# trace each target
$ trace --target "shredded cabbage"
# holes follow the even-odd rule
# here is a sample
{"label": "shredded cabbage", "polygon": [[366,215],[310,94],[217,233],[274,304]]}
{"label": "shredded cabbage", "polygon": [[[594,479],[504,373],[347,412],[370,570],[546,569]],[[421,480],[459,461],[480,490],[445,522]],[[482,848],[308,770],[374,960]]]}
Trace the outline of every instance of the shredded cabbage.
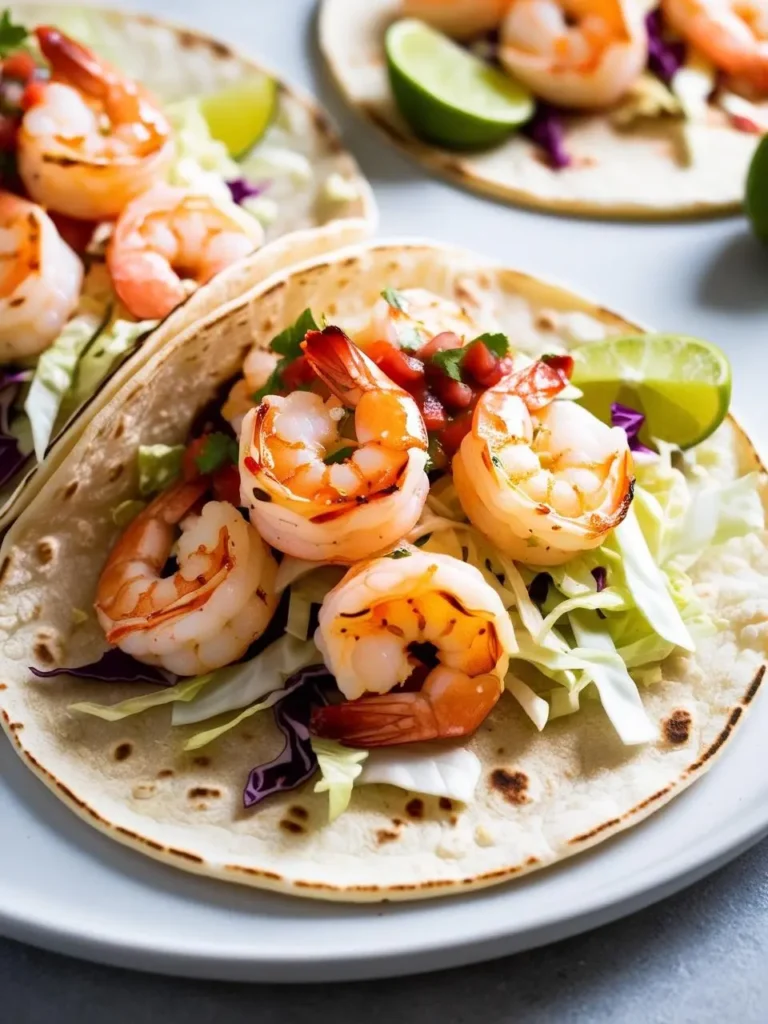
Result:
{"label": "shredded cabbage", "polygon": [[130,698],[113,705],[105,705],[92,702],[78,702],[69,706],[69,710],[85,713],[112,722],[118,721],[168,703],[187,702],[193,701],[204,687],[208,686],[214,677],[214,673],[187,679],[173,686],[152,693]]}
{"label": "shredded cabbage", "polygon": [[286,692],[282,687],[268,694],[264,700],[250,706],[232,719],[222,724],[196,733],[188,739],[184,745],[184,751],[190,751],[195,750],[207,745],[222,735],[236,727],[255,714],[272,707],[282,699]]}
{"label": "shredded cabbage", "polygon": [[357,784],[389,784],[405,790],[454,800],[464,803],[470,803],[482,772],[481,762],[473,752],[461,746],[425,744],[410,744],[403,747],[379,748],[370,752],[363,765],[362,774],[356,779]]}
{"label": "shredded cabbage", "polygon": [[174,130],[175,160],[170,173],[170,184],[195,189],[223,202],[231,202],[231,193],[225,181],[242,177],[242,168],[230,157],[224,144],[213,138],[197,99],[192,98],[168,105],[165,109]]}
{"label": "shredded cabbage", "polygon": [[368,751],[351,749],[343,746],[337,742],[311,737],[311,746],[317,760],[321,778],[315,785],[314,792],[318,793],[327,792],[329,797],[329,822],[332,822],[348,808],[351,799],[353,786],[363,770],[362,764],[368,756]]}

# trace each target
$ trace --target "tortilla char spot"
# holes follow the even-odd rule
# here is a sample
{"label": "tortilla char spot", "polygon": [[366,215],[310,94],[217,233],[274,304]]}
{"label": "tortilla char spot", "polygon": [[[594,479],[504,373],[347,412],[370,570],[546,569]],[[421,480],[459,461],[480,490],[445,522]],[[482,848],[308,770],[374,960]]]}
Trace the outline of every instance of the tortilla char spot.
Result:
{"label": "tortilla char spot", "polygon": [[526,866],[532,866],[540,862],[537,857],[531,856],[526,859]]}
{"label": "tortilla char spot", "polygon": [[685,744],[690,737],[691,732],[692,718],[690,712],[684,709],[676,709],[663,723],[664,735],[667,741],[672,744],[679,745]]}
{"label": "tortilla char spot", "polygon": [[289,833],[294,834],[303,834],[305,830],[302,825],[289,819],[282,819],[280,822],[280,828]]}
{"label": "tortilla char spot", "polygon": [[194,786],[187,792],[187,796],[190,800],[205,798],[218,798],[221,796],[221,792],[218,788],[203,786]]}
{"label": "tortilla char spot", "polygon": [[405,808],[406,812],[410,817],[418,819],[422,818],[424,815],[424,802],[419,798],[414,798],[407,803]]}
{"label": "tortilla char spot", "polygon": [[453,809],[453,804],[450,798],[442,797],[439,800],[439,806],[441,809],[449,811]]}
{"label": "tortilla char spot", "polygon": [[732,711],[728,721],[716,739],[704,753],[697,762],[689,766],[688,773],[692,773],[701,769],[705,763],[715,755],[727,740],[732,730],[738,721],[742,714],[742,707],[736,707]]}
{"label": "tortilla char spot", "polygon": [[132,743],[125,741],[116,746],[113,751],[113,756],[116,761],[124,761],[131,755],[133,748]]}
{"label": "tortilla char spot", "polygon": [[80,483],[76,480],[69,482],[63,493],[64,498],[68,499],[74,496],[77,491]]}
{"label": "tortilla char spot", "polygon": [[0,682],[0,691],[6,690],[8,688],[6,683],[4,683]]}
{"label": "tortilla char spot", "polygon": [[203,755],[201,755],[194,758],[193,761],[194,764],[200,767],[207,767],[210,765],[211,761],[210,757]]}
{"label": "tortilla char spot", "polygon": [[114,482],[121,476],[123,472],[125,467],[123,463],[118,463],[110,468],[108,472],[108,478],[109,482]]}
{"label": "tortilla char spot", "polygon": [[114,432],[113,433],[113,439],[118,440],[122,437],[125,429],[125,423],[121,418],[118,422]]}
{"label": "tortilla char spot", "polygon": [[33,652],[36,659],[42,663],[50,666],[54,665],[56,660],[55,656],[48,646],[47,640],[38,640],[33,647]]}
{"label": "tortilla char spot", "polygon": [[497,748],[497,754],[500,756],[504,756],[505,752],[505,748],[504,747],[501,747]]}
{"label": "tortilla char spot", "polygon": [[521,805],[527,803],[530,799],[527,794],[529,779],[525,773],[520,771],[511,772],[504,768],[497,768],[491,772],[489,779],[491,787],[497,791],[508,803],[515,805]]}
{"label": "tortilla char spot", "polygon": [[569,844],[575,844],[585,842],[593,838],[600,833],[619,824],[622,820],[619,818],[614,818],[606,821],[589,832],[577,836],[569,840]]}
{"label": "tortilla char spot", "polygon": [[37,543],[35,549],[36,557],[41,565],[46,565],[50,563],[55,559],[58,549],[58,543],[54,538],[48,537],[43,537]]}
{"label": "tortilla char spot", "polygon": [[14,722],[9,724],[10,729],[15,732],[22,730],[24,727],[23,723],[18,722]]}
{"label": "tortilla char spot", "polygon": [[398,833],[385,829],[381,829],[376,832],[376,839],[378,844],[381,845],[388,842],[396,841],[398,838]]}
{"label": "tortilla char spot", "polygon": [[174,771],[171,769],[161,769],[157,774],[157,779],[162,779],[169,778],[174,776]]}
{"label": "tortilla char spot", "polygon": [[758,670],[742,702],[745,706],[749,704],[756,694],[762,683],[765,674],[766,666],[762,665]]}
{"label": "tortilla char spot", "polygon": [[540,312],[535,319],[535,326],[538,330],[547,331],[553,331],[557,328],[557,323],[553,315],[548,312]]}
{"label": "tortilla char spot", "polygon": [[393,825],[397,828],[399,828],[403,826],[404,822],[399,818],[392,818],[391,821]]}
{"label": "tortilla char spot", "polygon": [[25,302],[25,297],[21,296],[23,297],[18,297],[10,300],[9,305],[10,307],[15,308],[19,307]]}
{"label": "tortilla char spot", "polygon": [[8,555],[3,561],[0,567],[0,583],[2,583],[11,563],[11,559]]}
{"label": "tortilla char spot", "polygon": [[290,815],[301,820],[306,820],[309,816],[309,812],[303,807],[299,805],[295,805],[289,808],[289,813]]}

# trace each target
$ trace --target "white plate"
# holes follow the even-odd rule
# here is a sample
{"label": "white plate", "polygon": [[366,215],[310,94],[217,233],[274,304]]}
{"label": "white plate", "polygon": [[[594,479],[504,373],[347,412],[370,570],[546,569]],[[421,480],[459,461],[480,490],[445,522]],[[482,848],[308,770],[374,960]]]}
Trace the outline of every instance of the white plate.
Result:
{"label": "white plate", "polygon": [[[341,907],[256,893],[174,872],[109,841],[78,820],[30,775],[0,736],[0,932],[63,952],[138,968],[225,979],[308,981],[408,973],[489,958],[561,938],[620,916],[673,892],[716,867],[768,832],[768,779],[762,769],[768,724],[768,699],[764,695],[713,772],[638,828],[563,865],[502,887],[459,898],[408,905]],[[764,383],[768,366],[768,262],[738,220],[676,225],[590,224],[518,212],[465,194],[431,180],[350,118],[345,118],[346,137],[376,187],[382,215],[382,234],[423,235],[473,248],[552,279],[560,279],[637,320],[710,338],[725,347],[733,362],[737,413],[755,441],[765,440]],[[234,41],[252,40],[253,51],[298,83],[318,90],[311,63],[316,57],[310,20],[314,0],[282,0],[278,10],[266,1],[247,5],[238,0],[153,0],[152,12],[182,19]],[[320,94],[339,113],[331,92]]]}

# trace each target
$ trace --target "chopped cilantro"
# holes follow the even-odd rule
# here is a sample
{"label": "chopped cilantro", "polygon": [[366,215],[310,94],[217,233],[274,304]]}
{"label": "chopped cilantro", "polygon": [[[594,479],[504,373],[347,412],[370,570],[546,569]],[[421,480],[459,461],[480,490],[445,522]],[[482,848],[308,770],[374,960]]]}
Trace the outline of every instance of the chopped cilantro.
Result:
{"label": "chopped cilantro", "polygon": [[407,300],[401,292],[395,289],[387,287],[380,294],[392,308],[402,312],[407,312]]}
{"label": "chopped cilantro", "polygon": [[195,462],[199,471],[203,474],[212,473],[227,464],[237,464],[239,452],[237,442],[227,434],[216,432],[206,436],[204,445],[195,458]]}
{"label": "chopped cilantro", "polygon": [[498,468],[502,468],[502,463],[498,456],[494,455],[491,458],[492,464]]}
{"label": "chopped cilantro", "polygon": [[346,446],[339,449],[330,454],[326,455],[323,460],[326,465],[340,464],[350,458],[356,449],[350,446]]}
{"label": "chopped cilantro", "polygon": [[320,330],[310,309],[306,308],[299,316],[295,322],[272,339],[270,349],[291,361],[297,358],[302,354],[300,345],[309,330]]}
{"label": "chopped cilantro", "polygon": [[458,382],[462,382],[461,369],[461,365],[466,350],[461,348],[449,349],[436,352],[430,358],[430,362],[441,370],[451,379]]}
{"label": "chopped cilantro", "polygon": [[509,339],[502,333],[483,333],[474,340],[481,342],[494,354],[499,358],[502,358],[508,354],[510,347]]}
{"label": "chopped cilantro", "polygon": [[393,559],[400,559],[411,556],[411,552],[404,548],[398,548],[391,552],[386,557]]}
{"label": "chopped cilantro", "polygon": [[20,47],[27,38],[29,34],[27,29],[23,26],[19,24],[14,24],[11,19],[10,11],[6,8],[0,16],[0,57],[4,57]]}

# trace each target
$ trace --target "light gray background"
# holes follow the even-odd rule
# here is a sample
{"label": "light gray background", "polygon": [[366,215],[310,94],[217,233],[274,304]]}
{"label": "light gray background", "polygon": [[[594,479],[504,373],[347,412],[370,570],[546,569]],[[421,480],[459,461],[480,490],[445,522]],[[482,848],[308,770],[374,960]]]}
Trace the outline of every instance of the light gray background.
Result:
{"label": "light gray background", "polygon": [[[768,843],[764,843],[706,881],[658,906],[588,935],[496,963],[424,977],[327,988],[251,988],[148,977],[79,963],[0,940],[1,1019],[22,1023],[77,1020],[82,1024],[112,1020],[221,1022],[256,1021],[302,1024],[335,1017],[343,1024],[364,1018],[372,1024],[392,1020],[462,1022],[543,1021],[768,1022],[768,889],[764,882]],[[735,404],[749,430],[764,438],[765,342],[768,335],[768,256],[753,243],[741,218],[694,224],[636,225],[582,222],[524,213],[462,193],[428,178],[341,107],[320,66],[314,41],[313,0],[146,0],[145,9],[196,25],[242,46],[320,96],[336,118],[376,190],[382,215],[381,234],[416,234],[472,247],[525,269],[566,283],[658,328],[707,336],[727,349],[735,365]]]}

